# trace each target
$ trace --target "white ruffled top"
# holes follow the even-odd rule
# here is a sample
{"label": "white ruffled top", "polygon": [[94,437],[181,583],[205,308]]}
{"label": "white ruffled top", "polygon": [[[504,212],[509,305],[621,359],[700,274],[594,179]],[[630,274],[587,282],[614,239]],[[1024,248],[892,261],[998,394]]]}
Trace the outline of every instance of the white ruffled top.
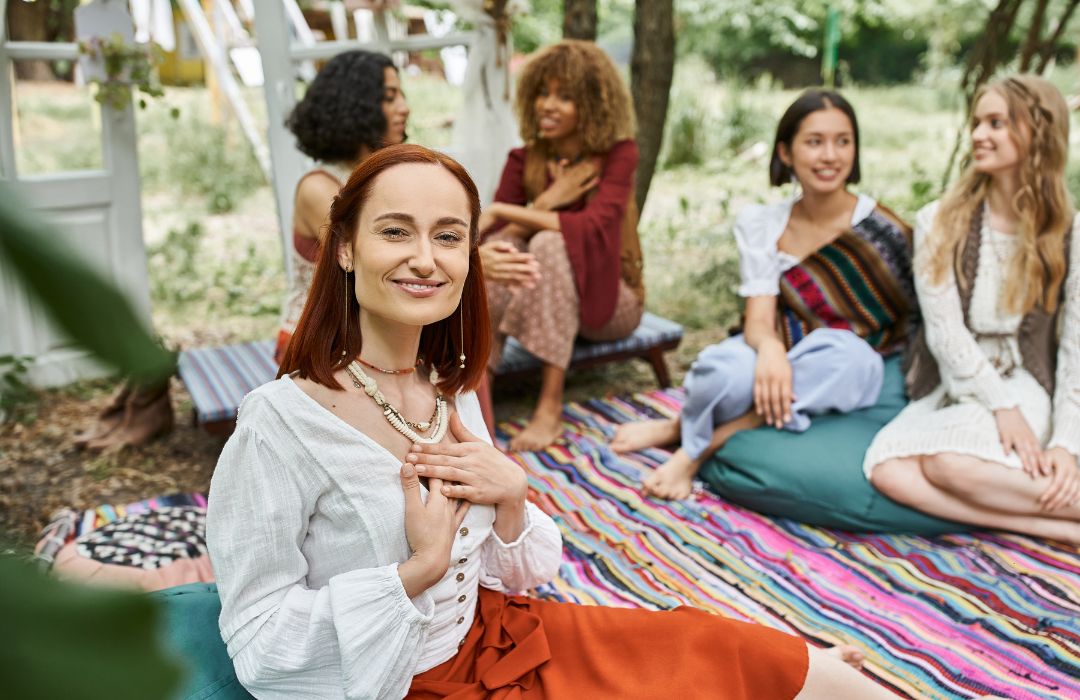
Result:
{"label": "white ruffled top", "polygon": [[[796,196],[777,203],[749,205],[740,210],[736,218],[734,232],[739,256],[741,279],[738,294],[743,297],[764,296],[777,296],[779,292],[779,281],[782,274],[800,262],[798,258],[778,249],[777,244],[787,226],[793,207],[802,195]],[[865,195],[858,194],[851,222],[853,228],[872,214],[877,204],[875,200]]]}
{"label": "white ruffled top", "polygon": [[[413,599],[407,597],[396,568],[411,555],[404,528],[404,503],[399,473],[401,462],[387,450],[315,401],[286,376],[256,389],[242,402],[236,431],[223,450],[211,484],[207,518],[208,547],[223,603],[219,626],[241,683],[258,698],[401,698],[407,693],[412,677],[453,657],[474,619],[478,585],[505,591],[522,591],[553,579],[561,562],[561,535],[551,518],[529,503],[524,531],[515,542],[505,543],[493,532],[494,507],[473,505],[454,542],[448,572],[437,584]],[[476,435],[488,435],[475,393],[459,395],[455,404],[465,426]]]}

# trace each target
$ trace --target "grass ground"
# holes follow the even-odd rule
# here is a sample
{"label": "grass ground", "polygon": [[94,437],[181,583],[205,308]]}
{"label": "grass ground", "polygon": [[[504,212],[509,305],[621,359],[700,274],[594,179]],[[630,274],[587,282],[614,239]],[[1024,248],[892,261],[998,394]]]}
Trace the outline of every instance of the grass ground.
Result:
{"label": "grass ground", "polygon": [[[217,123],[205,89],[173,88],[138,115],[143,208],[155,327],[169,345],[179,348],[271,337],[276,329],[285,280],[273,197],[235,124]],[[771,128],[795,93],[766,85],[744,86],[713,81],[699,65],[684,62],[677,71],[662,166],[655,175],[641,222],[649,310],[685,324],[684,342],[669,360],[677,381],[703,346],[721,340],[738,313],[738,269],[730,225],[736,211],[746,203],[773,199],[789,194],[766,187]],[[82,454],[71,446],[71,433],[91,420],[114,383],[99,380],[36,394],[15,412],[16,419],[0,426],[0,530],[9,529],[23,544],[31,541],[54,507],[130,501],[166,491],[206,489],[221,441],[193,429],[185,420],[191,404],[179,384],[173,393],[180,424],[171,436],[148,447],[102,457]],[[862,183],[858,186],[909,219],[920,206],[936,196],[958,125],[958,97],[951,87],[910,86],[854,88],[844,90],[858,111],[862,133]],[[68,85],[19,83],[17,128],[20,173],[37,173],[100,166],[101,152],[97,139],[99,114],[85,90]],[[450,121],[460,101],[459,91],[430,76],[406,76],[404,82],[412,108],[409,137],[416,142],[441,147],[449,142]],[[643,362],[574,373],[567,388],[569,400],[649,389],[655,380]],[[529,382],[496,392],[497,415],[504,420],[525,415],[539,385]],[[257,117],[266,121],[258,92],[246,95]],[[1063,85],[1075,85],[1077,72],[1069,69],[1054,76]],[[1080,186],[1080,168],[1074,166],[1071,181]]]}

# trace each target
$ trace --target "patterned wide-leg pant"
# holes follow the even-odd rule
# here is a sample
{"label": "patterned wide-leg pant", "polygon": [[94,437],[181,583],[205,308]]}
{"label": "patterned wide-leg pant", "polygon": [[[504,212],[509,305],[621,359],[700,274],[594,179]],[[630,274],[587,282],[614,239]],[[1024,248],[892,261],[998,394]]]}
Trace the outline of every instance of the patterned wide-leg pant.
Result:
{"label": "patterned wide-leg pant", "polygon": [[639,325],[644,310],[642,303],[630,287],[620,280],[619,295],[613,317],[601,329],[583,329],[580,325],[579,301],[572,270],[562,234],[556,231],[540,231],[526,241],[516,236],[504,237],[535,256],[540,264],[541,278],[533,288],[529,289],[492,282],[487,284],[488,301],[495,341],[489,365],[493,369],[498,365],[506,338],[513,337],[529,352],[547,364],[566,369],[569,365],[576,335],[595,341],[609,341],[629,336]]}

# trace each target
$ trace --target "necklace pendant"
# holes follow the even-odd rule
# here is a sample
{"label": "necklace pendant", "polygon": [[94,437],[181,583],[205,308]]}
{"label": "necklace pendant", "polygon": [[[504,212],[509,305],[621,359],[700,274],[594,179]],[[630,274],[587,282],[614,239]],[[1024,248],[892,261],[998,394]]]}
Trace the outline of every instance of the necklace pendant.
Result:
{"label": "necklace pendant", "polygon": [[[385,400],[374,379],[363,372],[359,362],[353,361],[346,368],[352,379],[355,387],[364,391],[382,410],[384,417],[393,428],[414,443],[435,444],[442,440],[448,430],[448,415],[445,397],[437,391],[438,374],[433,368],[430,374],[431,383],[436,387],[435,408],[431,417],[428,421],[420,423],[411,423],[393,406]],[[432,432],[427,436],[423,436],[415,431],[427,432],[430,428]]]}

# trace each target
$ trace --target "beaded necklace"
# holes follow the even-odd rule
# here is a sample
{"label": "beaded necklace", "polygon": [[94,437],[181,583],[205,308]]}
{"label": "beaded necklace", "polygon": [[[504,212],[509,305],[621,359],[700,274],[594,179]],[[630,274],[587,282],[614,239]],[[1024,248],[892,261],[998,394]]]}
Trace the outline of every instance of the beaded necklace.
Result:
{"label": "beaded necklace", "polygon": [[[413,442],[423,444],[434,444],[440,442],[445,435],[448,427],[448,414],[446,401],[441,393],[436,392],[435,409],[429,421],[422,423],[413,423],[404,418],[398,409],[386,401],[374,380],[364,373],[359,363],[354,360],[347,365],[346,370],[350,375],[355,388],[361,389],[381,408],[388,423],[400,433]],[[433,386],[437,386],[438,374],[433,368],[429,377]],[[423,432],[432,427],[430,436],[422,436],[417,431]]]}

